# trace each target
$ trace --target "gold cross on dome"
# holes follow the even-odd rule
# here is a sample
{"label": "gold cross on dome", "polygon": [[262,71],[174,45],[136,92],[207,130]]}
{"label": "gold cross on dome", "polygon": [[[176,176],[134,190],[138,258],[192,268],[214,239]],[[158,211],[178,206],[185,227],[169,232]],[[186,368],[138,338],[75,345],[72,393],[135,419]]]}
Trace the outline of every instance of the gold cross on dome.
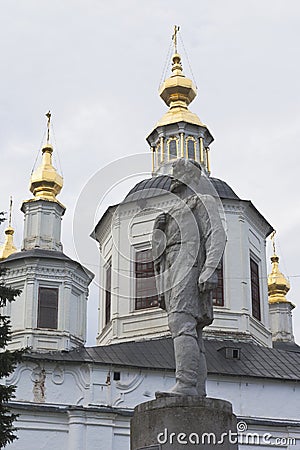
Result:
{"label": "gold cross on dome", "polygon": [[177,53],[177,35],[180,29],[180,26],[174,25],[174,32],[172,36],[172,39],[174,43],[174,53]]}
{"label": "gold cross on dome", "polygon": [[276,254],[275,238],[276,230],[274,230],[271,235],[270,237],[272,244],[273,248],[273,252],[275,256]]}
{"label": "gold cross on dome", "polygon": [[47,114],[46,112],[46,116],[48,120],[47,123],[47,144],[49,144],[50,136],[50,128],[51,114],[50,109]]}
{"label": "gold cross on dome", "polygon": [[12,214],[13,200],[11,195],[10,197],[10,201],[9,216],[9,227],[11,227],[12,218]]}

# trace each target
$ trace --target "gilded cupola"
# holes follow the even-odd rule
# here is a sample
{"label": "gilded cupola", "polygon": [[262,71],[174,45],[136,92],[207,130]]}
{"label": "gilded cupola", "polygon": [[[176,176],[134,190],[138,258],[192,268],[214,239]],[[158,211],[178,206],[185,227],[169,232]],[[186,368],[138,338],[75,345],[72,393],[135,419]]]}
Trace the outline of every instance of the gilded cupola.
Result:
{"label": "gilded cupola", "polygon": [[279,267],[279,257],[274,253],[271,258],[272,266],[272,270],[268,277],[268,285],[269,303],[284,302],[288,302],[286,295],[290,289],[290,284],[284,275],[280,272]]}
{"label": "gilded cupola", "polygon": [[11,225],[12,213],[12,199],[11,197],[10,202],[9,223],[7,228],[5,230],[5,240],[4,244],[0,247],[0,261],[5,259],[18,250],[15,246],[13,241],[14,229]]}
{"label": "gilded cupola", "polygon": [[189,104],[194,100],[197,94],[197,89],[193,82],[184,75],[182,66],[181,57],[177,50],[177,35],[179,28],[175,26],[175,29],[173,37],[174,45],[174,53],[172,59],[172,75],[164,81],[160,87],[159,91],[159,95],[169,108],[169,110],[161,119],[156,126],[160,126],[181,121],[202,126],[203,125],[198,116],[190,111],[188,108]]}
{"label": "gilded cupola", "polygon": [[30,184],[30,190],[33,194],[36,200],[42,199],[43,200],[53,201],[57,201],[56,197],[60,192],[63,186],[63,180],[62,176],[58,174],[52,163],[53,146],[50,143],[49,135],[50,133],[50,126],[51,114],[49,111],[46,115],[48,119],[47,128],[47,140],[46,145],[42,149],[42,162],[40,166],[34,171],[31,177]]}
{"label": "gilded cupola", "polygon": [[269,303],[289,302],[286,297],[286,295],[290,289],[290,284],[286,277],[280,272],[279,267],[279,258],[276,253],[275,243],[274,238],[275,232],[272,236],[273,250],[273,255],[271,256],[272,270],[268,277],[268,295]]}

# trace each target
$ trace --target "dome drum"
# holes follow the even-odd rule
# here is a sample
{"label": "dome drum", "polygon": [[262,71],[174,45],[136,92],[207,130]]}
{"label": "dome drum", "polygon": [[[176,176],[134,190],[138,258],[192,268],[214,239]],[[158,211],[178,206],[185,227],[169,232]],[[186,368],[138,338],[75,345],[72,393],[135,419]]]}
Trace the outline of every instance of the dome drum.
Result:
{"label": "dome drum", "polygon": [[196,160],[202,165],[203,169],[209,172],[209,163],[208,159],[209,144],[213,141],[213,137],[205,126],[199,126],[181,121],[156,128],[147,138],[147,140],[151,147],[153,154],[153,172],[158,171],[165,174],[168,169],[166,165],[179,158],[187,158]]}

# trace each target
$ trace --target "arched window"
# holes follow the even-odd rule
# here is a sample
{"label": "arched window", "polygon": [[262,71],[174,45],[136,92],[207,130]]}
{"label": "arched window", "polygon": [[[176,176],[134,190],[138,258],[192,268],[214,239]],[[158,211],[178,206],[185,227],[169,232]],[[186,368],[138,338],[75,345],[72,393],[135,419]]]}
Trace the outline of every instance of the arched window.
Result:
{"label": "arched window", "polygon": [[195,142],[194,138],[190,137],[186,139],[186,150],[187,158],[195,160],[196,158],[195,152],[196,148]]}
{"label": "arched window", "polygon": [[177,159],[178,155],[178,140],[175,138],[170,138],[168,142],[168,148],[169,160],[176,159]]}

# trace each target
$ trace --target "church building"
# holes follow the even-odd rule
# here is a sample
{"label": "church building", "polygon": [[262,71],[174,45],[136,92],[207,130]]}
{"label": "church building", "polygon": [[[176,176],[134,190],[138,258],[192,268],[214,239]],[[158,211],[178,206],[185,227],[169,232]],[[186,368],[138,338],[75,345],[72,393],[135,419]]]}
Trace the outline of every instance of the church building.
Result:
{"label": "church building", "polygon": [[247,450],[273,448],[300,449],[300,347],[294,342],[292,320],[293,304],[285,297],[291,287],[280,270],[275,245],[270,265],[266,258],[266,240],[275,230],[251,201],[240,198],[225,181],[211,176],[210,154],[213,137],[209,129],[189,108],[197,93],[194,83],[184,75],[181,58],[175,45],[171,73],[158,92],[168,108],[147,137],[152,157],[152,177],[135,184],[120,204],[110,206],[98,222],[91,236],[99,247],[101,289],[99,293],[99,323],[95,347],[85,347],[86,338],[88,289],[94,275],[86,268],[64,254],[61,239],[61,223],[66,207],[57,199],[64,182],[52,164],[53,147],[50,142],[48,116],[48,137],[42,152],[42,163],[31,176],[30,187],[33,197],[23,202],[21,209],[24,215],[24,235],[22,248],[17,250],[13,243],[13,229],[10,224],[6,230],[5,242],[0,250],[0,265],[7,269],[4,280],[8,285],[22,290],[21,296],[3,311],[11,317],[12,331],[11,349],[30,347],[29,351],[11,376],[1,382],[17,385],[16,397],[10,404],[11,411],[20,415],[16,423],[18,439],[6,447],[12,450],[92,450],[129,450],[130,421],[135,405],[155,398],[155,392],[168,390],[174,383],[174,354],[165,311],[159,307],[151,248],[153,223],[158,214],[169,209],[175,203],[170,191],[173,162],[180,158],[193,159],[201,165],[203,180],[203,193],[209,193],[219,200],[221,218],[228,237],[225,252],[218,270],[218,285],[214,292],[214,322],[204,330],[208,371],[207,396],[230,401],[238,420],[239,450]]}

